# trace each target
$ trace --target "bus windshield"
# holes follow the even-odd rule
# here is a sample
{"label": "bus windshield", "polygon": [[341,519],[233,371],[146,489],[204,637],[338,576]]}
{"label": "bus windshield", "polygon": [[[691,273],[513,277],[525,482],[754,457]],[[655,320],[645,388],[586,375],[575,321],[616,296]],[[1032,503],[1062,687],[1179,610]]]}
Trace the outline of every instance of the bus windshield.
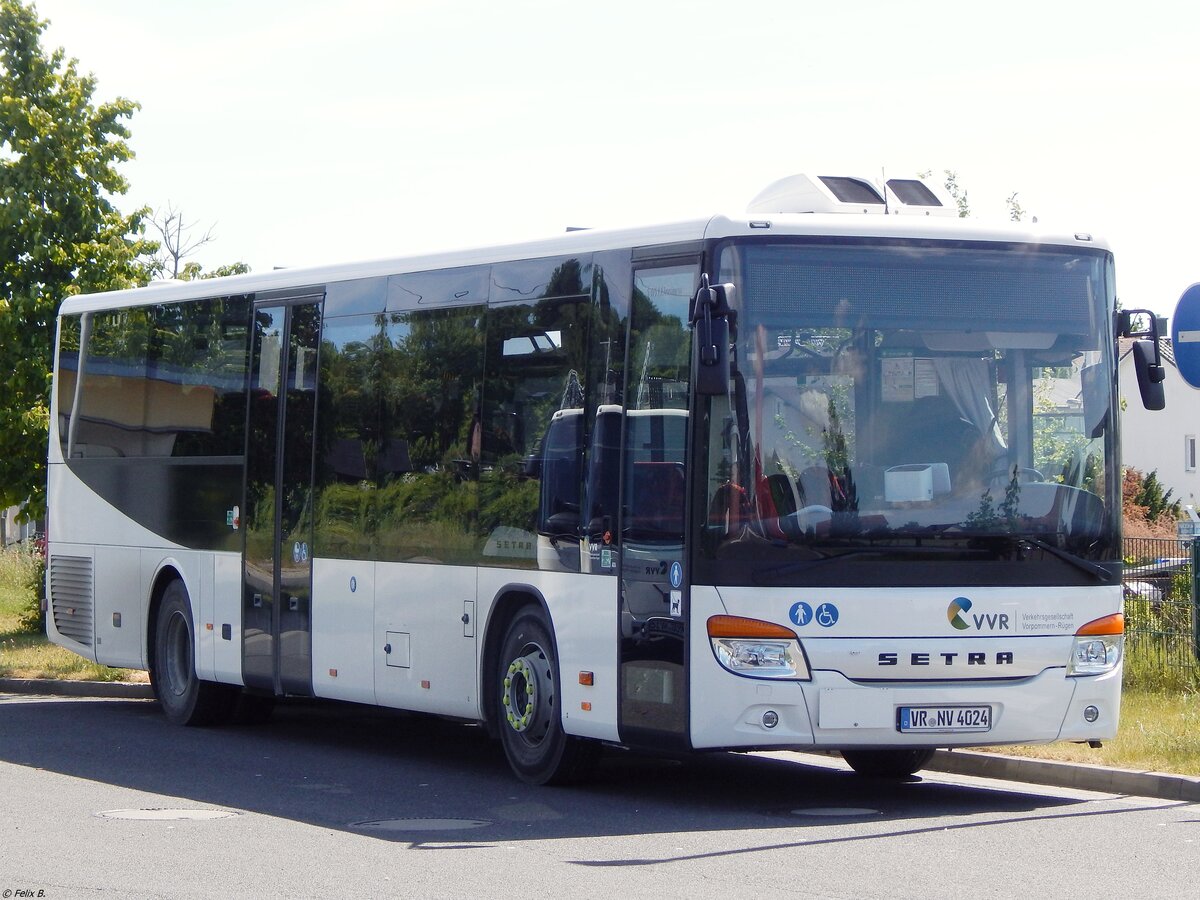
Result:
{"label": "bus windshield", "polygon": [[706,485],[697,567],[719,584],[1069,584],[1109,582],[1120,509],[1111,410],[1115,399],[1109,254],[1074,248],[913,241],[825,240],[732,242],[720,250],[720,280],[736,286],[731,380],[727,395],[701,399],[699,463]]}

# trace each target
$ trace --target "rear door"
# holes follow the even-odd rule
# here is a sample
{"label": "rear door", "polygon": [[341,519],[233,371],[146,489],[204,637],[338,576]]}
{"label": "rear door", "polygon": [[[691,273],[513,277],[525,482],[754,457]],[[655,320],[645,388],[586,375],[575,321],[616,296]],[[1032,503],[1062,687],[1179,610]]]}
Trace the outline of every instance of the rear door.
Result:
{"label": "rear door", "polygon": [[247,435],[247,476],[242,518],[245,538],[244,581],[243,678],[247,686],[278,694],[312,695],[311,633],[311,558],[314,443],[322,294],[306,293],[277,299],[261,300],[255,304]]}

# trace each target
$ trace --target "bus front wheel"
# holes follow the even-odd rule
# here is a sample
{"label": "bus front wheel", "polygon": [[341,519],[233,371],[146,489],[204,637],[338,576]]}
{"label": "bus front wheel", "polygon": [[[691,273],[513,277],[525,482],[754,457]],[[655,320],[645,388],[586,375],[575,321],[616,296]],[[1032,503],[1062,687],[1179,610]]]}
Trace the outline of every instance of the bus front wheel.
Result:
{"label": "bus front wheel", "polygon": [[193,621],[188,592],[180,580],[174,580],[167,587],[163,595],[156,622],[153,662],[150,673],[153,689],[169,722],[184,725],[209,725],[225,720],[231,712],[238,692],[232,686],[202,681],[195,672]]}
{"label": "bus front wheel", "polygon": [[932,759],[936,751],[934,748],[858,750],[841,750],[841,755],[857,774],[870,777],[898,779],[910,776],[926,766]]}
{"label": "bus front wheel", "polygon": [[560,784],[578,779],[596,758],[593,743],[566,734],[562,726],[559,674],[550,627],[540,608],[528,606],[519,611],[507,629],[500,653],[495,688],[495,708],[500,739],[510,766],[523,781],[533,784]]}

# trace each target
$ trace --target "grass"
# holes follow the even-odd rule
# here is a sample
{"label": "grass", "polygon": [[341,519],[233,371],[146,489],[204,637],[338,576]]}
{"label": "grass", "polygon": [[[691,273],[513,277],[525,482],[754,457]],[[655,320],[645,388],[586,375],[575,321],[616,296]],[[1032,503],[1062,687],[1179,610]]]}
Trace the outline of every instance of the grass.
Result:
{"label": "grass", "polygon": [[26,620],[33,605],[31,582],[36,578],[37,560],[30,552],[19,548],[0,549],[0,678],[43,678],[65,680],[122,681],[147,681],[146,673],[99,665],[58,646],[49,643],[42,632],[28,630]]}
{"label": "grass", "polygon": [[[1099,749],[1072,743],[995,748],[1001,752],[1023,756],[1100,765],[1128,769],[1200,775],[1200,696],[1195,673],[1174,668],[1156,677],[1148,670],[1154,665],[1143,654],[1131,653],[1126,661],[1127,675],[1119,735]],[[29,606],[30,580],[36,562],[30,554],[17,549],[0,550],[0,677],[114,681],[147,681],[147,673],[98,665],[48,642],[43,634],[22,630],[21,621]]]}
{"label": "grass", "polygon": [[1073,743],[990,748],[1011,755],[1098,765],[1115,768],[1194,775],[1200,775],[1200,693],[1193,690],[1178,692],[1154,692],[1139,688],[1129,688],[1123,694],[1120,726],[1117,737],[1097,749]]}

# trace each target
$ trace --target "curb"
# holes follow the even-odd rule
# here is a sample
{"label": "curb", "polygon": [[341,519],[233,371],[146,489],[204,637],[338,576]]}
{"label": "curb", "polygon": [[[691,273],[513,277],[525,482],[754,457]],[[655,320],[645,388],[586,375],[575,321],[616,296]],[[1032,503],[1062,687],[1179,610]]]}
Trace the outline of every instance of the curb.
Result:
{"label": "curb", "polygon": [[[1174,774],[1106,768],[1101,766],[1011,756],[967,750],[939,750],[924,770],[1067,788],[1188,802],[1200,802],[1200,777]],[[47,679],[0,679],[0,693],[130,699],[154,699],[150,684],[115,682],[64,681]]]}
{"label": "curb", "polygon": [[1184,775],[1108,768],[1095,765],[1018,757],[967,750],[939,750],[932,761],[926,766],[927,770],[1052,786],[1188,802],[1200,802],[1200,777]]}
{"label": "curb", "polygon": [[45,679],[20,679],[0,678],[0,693],[127,699],[153,699],[154,695],[151,685],[142,683],[81,681]]}

